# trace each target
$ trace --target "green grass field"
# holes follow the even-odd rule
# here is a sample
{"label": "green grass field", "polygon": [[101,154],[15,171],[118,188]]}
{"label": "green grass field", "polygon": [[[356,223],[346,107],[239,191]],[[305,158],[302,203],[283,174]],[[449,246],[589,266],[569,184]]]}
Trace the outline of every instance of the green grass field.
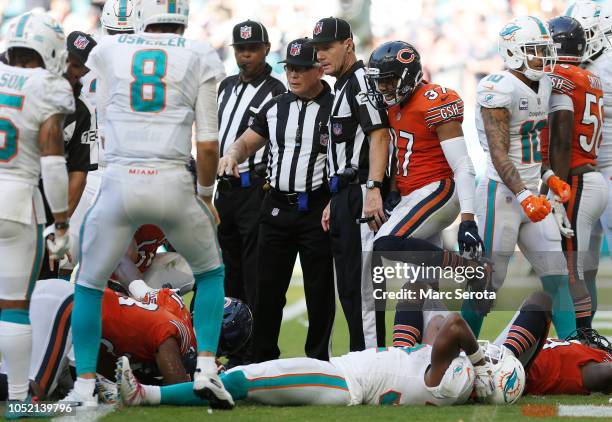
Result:
{"label": "green grass field", "polygon": [[[151,408],[121,408],[104,417],[103,421],[133,421],[138,420],[155,421],[204,419],[217,420],[251,421],[288,420],[309,421],[328,420],[332,421],[395,420],[425,421],[429,422],[446,421],[499,421],[568,419],[557,417],[526,417],[523,413],[530,407],[526,405],[608,405],[608,397],[600,394],[585,396],[523,397],[517,405],[505,407],[482,405],[468,405],[445,408],[423,407],[418,408],[361,406],[350,407],[271,407],[242,402],[231,412],[215,411],[210,415],[205,408],[183,408],[167,406]],[[306,315],[302,314],[283,323],[279,342],[283,357],[304,356],[303,347],[306,335],[307,323]],[[485,321],[481,338],[493,340],[509,321],[514,313],[507,311],[495,311]],[[348,337],[346,323],[340,307],[338,306],[333,338],[333,355],[340,355],[348,351]],[[291,285],[287,298],[287,307],[303,299],[303,287]],[[605,299],[601,302],[612,303],[612,291],[608,290],[604,294]],[[387,318],[388,333],[392,325],[393,313],[388,311]],[[508,294],[526,295],[528,289],[516,289]],[[601,332],[609,337],[612,336],[612,328]],[[592,420],[588,418],[574,417],[573,420]],[[386,340],[390,341],[389,333]]]}

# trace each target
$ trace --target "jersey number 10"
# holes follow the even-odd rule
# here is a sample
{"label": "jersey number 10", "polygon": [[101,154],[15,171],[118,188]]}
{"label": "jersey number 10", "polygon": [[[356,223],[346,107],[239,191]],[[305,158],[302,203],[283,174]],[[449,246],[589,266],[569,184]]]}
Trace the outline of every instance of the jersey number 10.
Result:
{"label": "jersey number 10", "polygon": [[166,84],[164,80],[167,70],[167,55],[165,51],[157,49],[153,50],[142,50],[135,53],[132,62],[132,72],[133,80],[130,86],[130,105],[133,110],[139,112],[149,112],[154,113],[164,111],[166,100]]}
{"label": "jersey number 10", "polygon": [[522,164],[540,163],[542,160],[541,152],[539,146],[539,137],[541,130],[546,126],[547,120],[534,121],[530,120],[524,122],[521,126],[519,130],[521,137]]}

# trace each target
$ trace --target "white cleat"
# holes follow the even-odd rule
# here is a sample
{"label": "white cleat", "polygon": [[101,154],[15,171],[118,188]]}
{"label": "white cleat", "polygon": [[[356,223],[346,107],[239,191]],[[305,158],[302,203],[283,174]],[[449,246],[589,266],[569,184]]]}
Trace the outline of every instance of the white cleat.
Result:
{"label": "white cleat", "polygon": [[72,389],[63,399],[58,402],[61,404],[69,404],[75,407],[77,412],[95,410],[98,408],[98,395],[94,392],[91,396],[87,396],[79,392],[75,389]]}
{"label": "white cleat", "polygon": [[117,404],[119,400],[118,393],[118,389],[116,383],[109,380],[100,374],[96,374],[96,386],[98,393],[100,403],[113,405]]}
{"label": "white cleat", "polygon": [[194,374],[193,390],[199,397],[208,401],[211,408],[216,409],[224,409],[226,410],[233,409],[234,403],[232,396],[226,390],[214,369],[213,372],[205,373],[199,368],[197,368]]}
{"label": "white cleat", "polygon": [[131,406],[137,406],[143,404],[145,401],[145,390],[134,375],[130,367],[129,360],[126,356],[122,356],[117,360],[116,369],[116,382],[120,398],[124,405]]}

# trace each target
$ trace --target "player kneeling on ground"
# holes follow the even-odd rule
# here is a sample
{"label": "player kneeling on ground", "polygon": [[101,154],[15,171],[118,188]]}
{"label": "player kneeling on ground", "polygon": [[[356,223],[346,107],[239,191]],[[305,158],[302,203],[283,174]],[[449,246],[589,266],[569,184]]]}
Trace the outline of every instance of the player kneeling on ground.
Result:
{"label": "player kneeling on ground", "polygon": [[[234,400],[247,399],[269,405],[354,405],[363,404],[424,405],[428,404],[441,406],[465,403],[476,386],[477,395],[481,397],[492,397],[504,384],[495,382],[493,363],[485,355],[464,320],[458,314],[451,314],[444,320],[438,334],[430,343],[411,348],[379,348],[356,352],[333,358],[329,362],[306,358],[282,359],[233,368],[219,376]],[[121,357],[117,364],[117,380],[123,402],[127,405],[208,405],[193,393],[191,383],[160,387],[140,384],[133,374],[127,357]],[[499,363],[517,375],[524,382],[524,373],[519,361],[506,353]],[[512,391],[514,399],[518,399],[523,388]]]}

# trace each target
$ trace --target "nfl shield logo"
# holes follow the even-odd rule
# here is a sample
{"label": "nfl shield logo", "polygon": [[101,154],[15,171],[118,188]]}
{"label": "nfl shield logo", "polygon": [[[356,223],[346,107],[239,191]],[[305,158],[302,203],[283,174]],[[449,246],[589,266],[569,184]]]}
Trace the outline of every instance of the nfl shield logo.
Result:
{"label": "nfl shield logo", "polygon": [[333,123],[332,126],[332,130],[333,134],[337,136],[341,135],[343,131],[342,124],[340,123]]}
{"label": "nfl shield logo", "polygon": [[297,56],[300,54],[302,45],[298,43],[293,43],[290,48],[290,55],[293,56]]}
{"label": "nfl shield logo", "polygon": [[323,146],[327,147],[328,145],[329,139],[329,135],[326,133],[321,133],[320,136],[320,145]]}
{"label": "nfl shield logo", "polygon": [[81,35],[80,34],[74,42],[74,46],[78,49],[83,50],[88,46],[89,42],[89,40],[85,37]]}
{"label": "nfl shield logo", "polygon": [[323,22],[322,21],[318,21],[320,22],[317,22],[313,31],[313,34],[316,35],[320,34],[322,30],[323,26]]}
{"label": "nfl shield logo", "polygon": [[279,208],[273,208],[272,212],[271,210],[271,215],[274,216],[278,216],[279,212]]}
{"label": "nfl shield logo", "polygon": [[250,26],[244,26],[240,28],[240,37],[243,39],[247,39],[251,38],[252,34],[252,27]]}

